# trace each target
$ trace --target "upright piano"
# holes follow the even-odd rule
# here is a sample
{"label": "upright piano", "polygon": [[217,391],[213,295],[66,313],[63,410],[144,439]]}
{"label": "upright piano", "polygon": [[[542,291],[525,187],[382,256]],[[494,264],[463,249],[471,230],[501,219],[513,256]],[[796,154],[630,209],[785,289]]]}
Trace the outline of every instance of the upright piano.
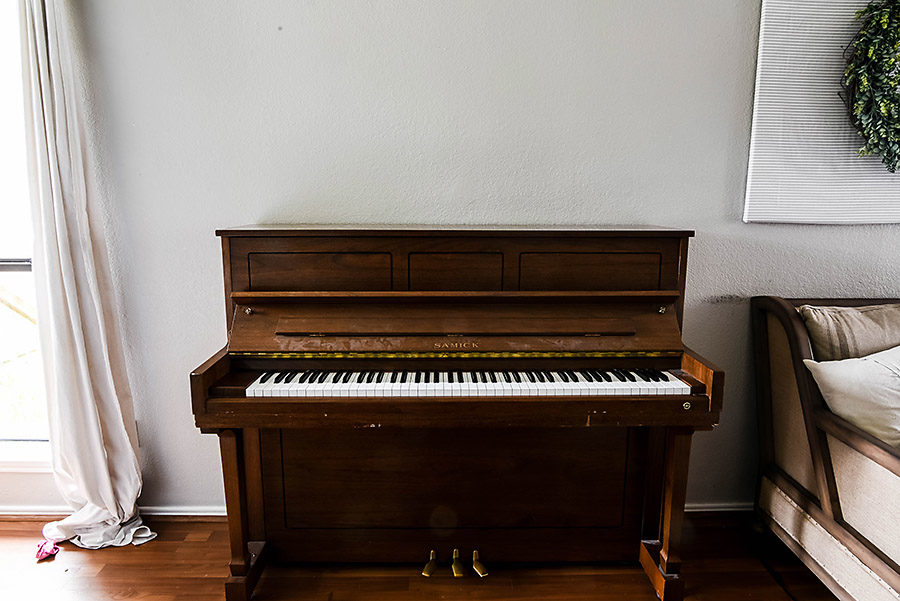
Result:
{"label": "upright piano", "polygon": [[199,429],[219,435],[230,538],[230,573],[225,584],[227,601],[248,600],[266,563],[359,565],[396,563],[418,573],[434,551],[439,569],[450,573],[451,552],[458,551],[454,572],[473,574],[473,551],[493,572],[526,564],[632,562],[641,566],[661,600],[679,601],[683,594],[679,547],[692,432],[716,427],[722,404],[724,373],[683,345],[681,336],[689,231],[643,227],[621,228],[247,226],[216,232],[222,239],[228,344],[191,373],[192,410]]}

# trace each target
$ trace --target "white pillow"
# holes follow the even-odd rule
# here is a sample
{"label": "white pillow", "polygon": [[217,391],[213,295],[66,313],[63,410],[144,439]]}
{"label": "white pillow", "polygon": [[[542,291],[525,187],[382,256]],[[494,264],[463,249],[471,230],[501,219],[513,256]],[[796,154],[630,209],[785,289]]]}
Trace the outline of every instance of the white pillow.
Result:
{"label": "white pillow", "polygon": [[837,415],[892,446],[900,448],[900,346],[892,348],[859,358],[819,362],[804,359],[804,363],[811,372],[830,410]]}

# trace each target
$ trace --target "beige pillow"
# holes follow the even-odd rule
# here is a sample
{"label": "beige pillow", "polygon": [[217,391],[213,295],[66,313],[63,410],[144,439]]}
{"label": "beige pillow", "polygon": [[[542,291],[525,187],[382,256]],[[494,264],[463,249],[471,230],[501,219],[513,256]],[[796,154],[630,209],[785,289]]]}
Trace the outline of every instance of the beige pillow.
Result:
{"label": "beige pillow", "polygon": [[817,361],[828,361],[859,357],[900,345],[900,304],[884,304],[858,307],[816,306],[804,305],[799,308],[810,336],[814,356]]}
{"label": "beige pillow", "polygon": [[835,361],[817,362],[804,359],[804,363],[811,372],[829,408],[832,412],[890,445],[900,448],[900,345],[893,348],[863,357]]}

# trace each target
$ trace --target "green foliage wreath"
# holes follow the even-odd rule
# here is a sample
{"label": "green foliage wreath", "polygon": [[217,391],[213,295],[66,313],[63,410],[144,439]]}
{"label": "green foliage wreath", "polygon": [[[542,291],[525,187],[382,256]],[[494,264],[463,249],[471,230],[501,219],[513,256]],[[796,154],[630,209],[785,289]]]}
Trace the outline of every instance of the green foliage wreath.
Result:
{"label": "green foliage wreath", "polygon": [[841,82],[844,90],[843,98],[849,111],[851,122],[866,143],[859,149],[859,156],[880,155],[888,170],[893,173],[900,165],[900,91],[898,87],[900,78],[900,0],[874,0],[856,14],[863,25],[846,50],[847,66]]}

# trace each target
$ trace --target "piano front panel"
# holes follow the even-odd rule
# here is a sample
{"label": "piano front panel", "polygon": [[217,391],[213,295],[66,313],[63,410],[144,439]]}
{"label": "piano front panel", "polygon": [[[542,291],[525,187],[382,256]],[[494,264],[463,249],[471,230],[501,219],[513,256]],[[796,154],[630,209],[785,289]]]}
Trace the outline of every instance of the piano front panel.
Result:
{"label": "piano front panel", "polygon": [[248,267],[249,287],[256,291],[287,290],[307,291],[312,290],[392,290],[392,254],[387,252],[253,252],[248,254]]}
{"label": "piano front panel", "polygon": [[228,238],[228,294],[232,291],[273,290],[575,290],[683,290],[682,238],[669,235],[631,235],[626,230],[617,235],[602,234],[595,236],[472,236],[463,231],[438,231],[419,236],[372,236],[338,237],[323,235],[266,236],[232,236]]}
{"label": "piano front panel", "polygon": [[645,464],[646,432],[642,429],[602,428],[578,429],[364,429],[341,432],[314,430],[263,430],[262,455],[266,534],[280,561],[373,562],[409,562],[425,556],[431,548],[459,547],[478,548],[495,562],[622,561],[637,559]]}
{"label": "piano front panel", "polygon": [[660,253],[615,252],[526,252],[519,255],[519,290],[660,290],[661,258]]}
{"label": "piano front panel", "polygon": [[499,252],[409,252],[408,257],[408,290],[503,290],[503,279],[504,255]]}

